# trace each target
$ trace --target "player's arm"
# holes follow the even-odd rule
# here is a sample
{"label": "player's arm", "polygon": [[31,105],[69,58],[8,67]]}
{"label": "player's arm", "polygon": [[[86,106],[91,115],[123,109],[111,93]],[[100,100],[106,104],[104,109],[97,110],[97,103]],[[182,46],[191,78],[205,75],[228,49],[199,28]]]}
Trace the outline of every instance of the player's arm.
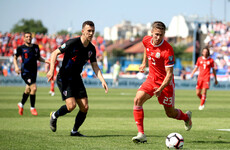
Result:
{"label": "player's arm", "polygon": [[213,68],[213,72],[215,80],[215,84],[217,85],[218,83],[216,75],[216,71],[213,67],[212,70]]}
{"label": "player's arm", "polygon": [[50,81],[53,76],[55,67],[55,63],[57,59],[57,56],[62,53],[61,52],[59,49],[56,49],[56,50],[52,52],[50,60],[50,68],[47,74],[48,81]]}
{"label": "player's arm", "polygon": [[144,71],[145,66],[146,67],[147,58],[146,49],[144,49],[144,52],[143,59],[142,63],[139,68],[139,71],[143,73]]}
{"label": "player's arm", "polygon": [[13,61],[15,68],[15,72],[18,74],[20,74],[21,70],[19,69],[17,59],[18,58],[15,54],[14,57]]}
{"label": "player's arm", "polygon": [[194,74],[198,69],[198,67],[196,65],[191,74],[191,78],[192,78]]}
{"label": "player's arm", "polygon": [[38,60],[41,62],[44,62],[49,64],[50,62],[47,60],[46,60],[40,56]]}
{"label": "player's arm", "polygon": [[165,69],[166,73],[166,77],[164,78],[163,82],[159,88],[155,90],[154,95],[155,93],[156,97],[158,97],[162,94],[161,93],[166,86],[170,83],[173,77],[173,66],[171,67],[166,67]]}
{"label": "player's arm", "polygon": [[108,91],[108,87],[102,75],[100,68],[98,66],[97,62],[92,62],[91,65],[96,75],[102,83],[103,88],[105,89],[105,93],[109,92]]}

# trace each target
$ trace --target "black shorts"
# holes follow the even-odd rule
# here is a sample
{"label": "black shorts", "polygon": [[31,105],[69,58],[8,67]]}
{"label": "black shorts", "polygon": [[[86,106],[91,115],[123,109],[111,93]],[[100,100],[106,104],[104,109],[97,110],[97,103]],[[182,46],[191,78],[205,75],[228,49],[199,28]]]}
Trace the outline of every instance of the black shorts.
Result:
{"label": "black shorts", "polygon": [[76,101],[77,99],[86,98],[88,97],[87,94],[86,90],[81,77],[80,78],[80,74],[78,78],[77,76],[77,79],[73,80],[62,79],[59,74],[57,77],[57,84],[62,96],[62,100],[64,101],[65,100],[68,98],[73,97],[75,97]]}
{"label": "black shorts", "polygon": [[31,84],[36,83],[37,73],[34,73],[22,72],[21,75],[22,78],[26,84],[30,86]]}

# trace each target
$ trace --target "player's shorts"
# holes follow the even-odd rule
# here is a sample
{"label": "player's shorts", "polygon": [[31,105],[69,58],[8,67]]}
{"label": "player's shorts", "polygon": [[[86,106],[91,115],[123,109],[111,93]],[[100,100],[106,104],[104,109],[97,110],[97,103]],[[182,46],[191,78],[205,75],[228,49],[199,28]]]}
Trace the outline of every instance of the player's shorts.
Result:
{"label": "player's shorts", "polygon": [[198,80],[197,82],[196,89],[205,89],[203,88],[208,89],[209,89],[210,83],[210,81],[204,80]]}
{"label": "player's shorts", "polygon": [[[158,98],[158,100],[159,104],[169,107],[173,107],[175,102],[175,86],[173,82],[172,83],[165,87],[161,93],[161,94]],[[142,84],[138,90],[139,91],[143,91],[151,96],[153,96],[156,89],[160,87],[160,84],[155,82],[151,77],[148,77],[144,83]]]}
{"label": "player's shorts", "polygon": [[88,97],[87,94],[86,90],[81,77],[80,78],[80,74],[78,78],[77,76],[77,79],[73,81],[74,80],[63,80],[58,73],[57,78],[57,84],[62,96],[62,99],[63,101],[67,99],[67,98],[74,97],[77,101],[77,99],[86,98]]}
{"label": "player's shorts", "polygon": [[32,84],[36,83],[37,73],[38,72],[34,73],[22,72],[21,75],[22,78],[26,84],[30,86]]}

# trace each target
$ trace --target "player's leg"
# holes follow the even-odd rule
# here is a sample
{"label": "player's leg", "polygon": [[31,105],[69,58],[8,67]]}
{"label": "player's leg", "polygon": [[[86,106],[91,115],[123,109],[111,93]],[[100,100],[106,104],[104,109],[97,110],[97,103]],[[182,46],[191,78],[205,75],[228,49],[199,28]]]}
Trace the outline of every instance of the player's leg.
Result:
{"label": "player's leg", "polygon": [[201,99],[202,95],[201,93],[201,89],[196,89],[196,94],[199,99]]}
{"label": "player's leg", "polygon": [[77,103],[79,107],[79,111],[75,119],[75,123],[70,135],[73,136],[85,136],[81,134],[78,131],[79,127],[82,125],[85,120],[89,107],[88,104],[88,99],[86,96],[85,98],[77,99]]}
{"label": "player's leg", "polygon": [[144,131],[144,127],[143,123],[144,119],[144,112],[143,107],[142,107],[145,102],[150,98],[153,97],[143,91],[137,91],[136,95],[134,99],[134,103],[133,112],[135,122],[137,126],[138,132],[137,136],[136,136],[132,138],[133,142],[137,143],[142,142],[147,142],[146,135],[145,137]]}
{"label": "player's leg", "polygon": [[179,109],[175,109],[174,107],[171,107],[164,105],[165,112],[168,117],[171,118],[179,120],[184,120],[185,124],[185,128],[188,132],[191,128],[192,126],[192,122],[191,120],[192,112],[190,111],[186,111],[188,112],[184,113]]}
{"label": "player's leg", "polygon": [[37,112],[35,108],[36,94],[37,88],[36,83],[34,83],[29,86],[30,88],[30,102],[31,106],[30,110],[32,115],[37,115]]}
{"label": "player's leg", "polygon": [[54,96],[55,95],[54,90],[55,84],[55,80],[53,79],[51,79],[50,84],[50,92],[48,92],[52,95],[50,96]]}
{"label": "player's leg", "polygon": [[76,105],[76,101],[74,97],[70,97],[65,100],[66,104],[60,107],[57,111],[53,112],[50,113],[50,127],[53,132],[55,132],[57,127],[56,126],[57,121],[58,117],[59,117],[71,112],[71,111],[75,109]]}
{"label": "player's leg", "polygon": [[26,102],[29,96],[30,92],[30,90],[29,85],[26,85],[25,90],[23,93],[21,102],[18,103],[19,112],[18,110],[19,115],[23,115],[23,109],[24,105]]}
{"label": "player's leg", "polygon": [[206,100],[207,91],[208,89],[207,88],[203,88],[202,90],[202,94],[200,103],[199,110],[203,110],[204,108],[204,107]]}

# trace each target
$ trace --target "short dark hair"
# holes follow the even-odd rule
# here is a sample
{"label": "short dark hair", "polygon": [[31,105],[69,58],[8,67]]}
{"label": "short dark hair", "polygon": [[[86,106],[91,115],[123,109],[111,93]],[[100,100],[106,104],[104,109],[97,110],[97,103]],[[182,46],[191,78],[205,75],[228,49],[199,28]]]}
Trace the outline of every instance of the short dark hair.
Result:
{"label": "short dark hair", "polygon": [[94,25],[93,21],[88,21],[90,20],[86,21],[82,24],[82,29],[87,25],[94,27]]}
{"label": "short dark hair", "polygon": [[164,23],[160,21],[154,21],[156,22],[152,23],[152,29],[156,28],[162,30],[164,30],[165,32],[166,28],[166,27]]}
{"label": "short dark hair", "polygon": [[26,32],[25,31],[24,36],[27,34],[33,35],[32,34],[31,32]]}

